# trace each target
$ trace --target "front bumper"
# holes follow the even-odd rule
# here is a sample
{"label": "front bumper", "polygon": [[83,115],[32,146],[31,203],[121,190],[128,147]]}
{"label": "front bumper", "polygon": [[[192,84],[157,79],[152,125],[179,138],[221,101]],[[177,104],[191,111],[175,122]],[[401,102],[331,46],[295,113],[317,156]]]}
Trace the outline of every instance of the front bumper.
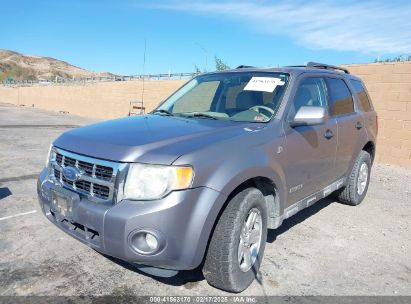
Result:
{"label": "front bumper", "polygon": [[[114,205],[92,202],[82,196],[73,206],[72,215],[70,221],[53,213],[50,209],[53,189],[75,193],[54,183],[47,178],[47,170],[43,170],[39,177],[37,186],[39,201],[43,212],[51,222],[70,235],[100,252],[129,262],[169,269],[183,270],[196,268],[202,261],[213,226],[220,210],[226,200],[226,196],[215,190],[205,187],[173,192],[163,199],[155,201],[135,201],[123,200]],[[142,254],[133,249],[131,242],[132,236],[139,231],[147,231],[154,232],[160,239],[161,247],[159,251],[151,255]]]}

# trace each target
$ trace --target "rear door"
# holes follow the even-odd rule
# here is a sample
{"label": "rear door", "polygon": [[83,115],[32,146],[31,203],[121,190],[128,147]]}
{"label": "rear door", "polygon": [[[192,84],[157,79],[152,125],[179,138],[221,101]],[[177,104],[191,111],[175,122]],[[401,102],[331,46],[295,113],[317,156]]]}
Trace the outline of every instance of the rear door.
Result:
{"label": "rear door", "polygon": [[350,82],[352,87],[354,91],[357,95],[357,102],[362,110],[362,114],[364,118],[365,128],[367,132],[368,138],[373,138],[374,140],[377,135],[377,120],[376,113],[372,105],[371,100],[367,91],[364,84],[360,81],[356,79],[351,79]]}
{"label": "rear door", "polygon": [[356,158],[359,152],[362,148],[361,144],[366,136],[364,125],[364,119],[354,102],[353,95],[344,79],[337,76],[326,78],[327,88],[329,99],[329,116],[337,121],[338,129],[338,138],[337,157],[335,166],[334,177],[336,179],[347,174]]}
{"label": "rear door", "polygon": [[309,76],[301,79],[297,85],[289,106],[287,119],[284,122],[284,128],[286,136],[286,142],[285,149],[286,161],[283,166],[288,189],[288,204],[291,204],[304,198],[322,189],[333,182],[331,178],[333,174],[336,155],[337,141],[337,127],[336,120],[331,118],[324,124],[312,126],[302,126],[290,127],[289,123],[294,117],[297,111],[303,106],[320,106],[327,109],[328,104],[327,99],[325,79],[321,77]]}

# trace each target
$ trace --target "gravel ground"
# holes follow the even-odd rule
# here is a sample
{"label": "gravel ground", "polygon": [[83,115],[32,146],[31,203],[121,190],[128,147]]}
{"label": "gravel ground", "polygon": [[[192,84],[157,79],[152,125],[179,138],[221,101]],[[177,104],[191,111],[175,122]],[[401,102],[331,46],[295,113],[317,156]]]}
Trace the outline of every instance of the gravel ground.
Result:
{"label": "gravel ground", "polygon": [[[35,178],[42,168],[49,145],[60,133],[74,126],[92,122],[90,119],[54,113],[28,108],[20,108],[0,103],[0,234],[0,295],[229,295],[208,285],[199,270],[181,272],[172,277],[166,278],[152,276],[139,269],[103,256],[70,237],[51,224],[42,214],[37,201]],[[393,166],[378,164],[373,167],[368,195],[360,206],[352,207],[340,204],[331,199],[326,199],[290,218],[278,229],[269,232],[264,259],[259,277],[242,295],[411,295],[411,170]]]}

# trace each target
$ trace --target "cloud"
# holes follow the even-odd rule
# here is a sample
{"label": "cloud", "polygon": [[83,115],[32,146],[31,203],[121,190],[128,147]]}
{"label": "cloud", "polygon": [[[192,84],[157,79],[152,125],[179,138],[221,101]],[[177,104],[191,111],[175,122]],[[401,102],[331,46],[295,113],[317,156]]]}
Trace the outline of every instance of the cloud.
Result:
{"label": "cloud", "polygon": [[371,54],[411,54],[411,3],[405,2],[401,3],[393,1],[376,2],[354,1],[310,1],[306,3],[299,1],[246,1],[212,2],[180,0],[182,1],[161,1],[145,7],[156,9],[183,11],[189,13],[194,13],[229,19],[251,27],[253,30],[271,34],[290,37],[304,47],[316,49],[344,51],[353,51]]}

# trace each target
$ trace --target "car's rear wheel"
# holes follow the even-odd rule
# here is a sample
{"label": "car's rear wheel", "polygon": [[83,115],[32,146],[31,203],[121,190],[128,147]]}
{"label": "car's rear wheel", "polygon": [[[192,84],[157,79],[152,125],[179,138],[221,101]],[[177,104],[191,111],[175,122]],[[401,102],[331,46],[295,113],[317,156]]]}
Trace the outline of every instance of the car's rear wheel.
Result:
{"label": "car's rear wheel", "polygon": [[203,268],[203,273],[209,284],[220,289],[232,292],[240,292],[247,288],[252,282],[257,274],[262,260],[267,236],[267,213],[265,200],[263,194],[257,188],[247,188],[238,193],[231,199],[219,218],[210,242]]}
{"label": "car's rear wheel", "polygon": [[338,197],[339,201],[343,203],[355,206],[360,204],[363,200],[366,195],[368,188],[369,184],[371,167],[372,163],[370,154],[364,150],[360,152],[354,165],[350,175],[348,178],[346,187],[338,193]]}

